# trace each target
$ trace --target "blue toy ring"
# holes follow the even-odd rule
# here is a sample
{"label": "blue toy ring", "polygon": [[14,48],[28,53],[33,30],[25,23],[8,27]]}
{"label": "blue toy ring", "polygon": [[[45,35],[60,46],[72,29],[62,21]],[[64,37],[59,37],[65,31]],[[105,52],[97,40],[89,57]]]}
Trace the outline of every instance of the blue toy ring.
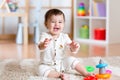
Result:
{"label": "blue toy ring", "polygon": [[92,66],[86,66],[86,70],[89,72],[92,72],[96,69]]}

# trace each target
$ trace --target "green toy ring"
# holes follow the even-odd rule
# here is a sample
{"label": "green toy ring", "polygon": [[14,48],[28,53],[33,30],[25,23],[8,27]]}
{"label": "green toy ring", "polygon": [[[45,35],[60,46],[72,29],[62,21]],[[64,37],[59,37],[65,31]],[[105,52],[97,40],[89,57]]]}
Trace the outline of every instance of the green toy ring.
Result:
{"label": "green toy ring", "polygon": [[89,72],[92,72],[96,69],[92,66],[86,66],[86,70]]}

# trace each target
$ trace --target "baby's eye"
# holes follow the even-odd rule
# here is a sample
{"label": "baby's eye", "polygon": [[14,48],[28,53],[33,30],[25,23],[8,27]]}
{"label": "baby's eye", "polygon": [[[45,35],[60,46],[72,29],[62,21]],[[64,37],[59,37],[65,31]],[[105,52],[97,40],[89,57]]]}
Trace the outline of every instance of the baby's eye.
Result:
{"label": "baby's eye", "polygon": [[61,23],[62,23],[62,21],[58,22]]}
{"label": "baby's eye", "polygon": [[50,21],[53,23],[55,23],[55,21]]}

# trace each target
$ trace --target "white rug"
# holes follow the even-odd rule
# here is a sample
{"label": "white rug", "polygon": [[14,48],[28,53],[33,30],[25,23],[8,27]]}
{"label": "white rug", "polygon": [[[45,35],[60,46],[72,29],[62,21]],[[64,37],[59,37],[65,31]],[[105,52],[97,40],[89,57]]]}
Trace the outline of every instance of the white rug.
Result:
{"label": "white rug", "polygon": [[[61,80],[59,79],[53,79],[40,77],[37,75],[38,71],[38,65],[39,61],[32,59],[19,60],[11,59],[7,59],[3,60],[0,60],[0,80]],[[101,59],[106,63],[108,64],[107,69],[113,70],[112,71],[112,75],[110,79],[111,80],[120,80],[120,57],[108,57],[104,58],[98,57],[94,57],[90,58],[79,58],[80,62],[86,66],[94,66],[94,67],[98,64],[100,59]],[[83,77],[78,75],[77,75],[75,71],[71,71],[70,74],[70,80],[83,80]],[[98,73],[98,69],[96,67],[94,73]]]}

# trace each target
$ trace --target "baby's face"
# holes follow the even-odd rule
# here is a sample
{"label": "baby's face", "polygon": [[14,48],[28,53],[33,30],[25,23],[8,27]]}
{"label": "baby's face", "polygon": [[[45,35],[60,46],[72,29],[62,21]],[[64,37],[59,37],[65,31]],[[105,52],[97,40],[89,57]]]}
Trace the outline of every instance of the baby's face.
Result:
{"label": "baby's face", "polygon": [[57,36],[63,31],[64,25],[64,21],[65,23],[63,16],[64,15],[53,15],[50,17],[51,18],[47,20],[47,24],[46,25],[51,35],[56,36]]}

